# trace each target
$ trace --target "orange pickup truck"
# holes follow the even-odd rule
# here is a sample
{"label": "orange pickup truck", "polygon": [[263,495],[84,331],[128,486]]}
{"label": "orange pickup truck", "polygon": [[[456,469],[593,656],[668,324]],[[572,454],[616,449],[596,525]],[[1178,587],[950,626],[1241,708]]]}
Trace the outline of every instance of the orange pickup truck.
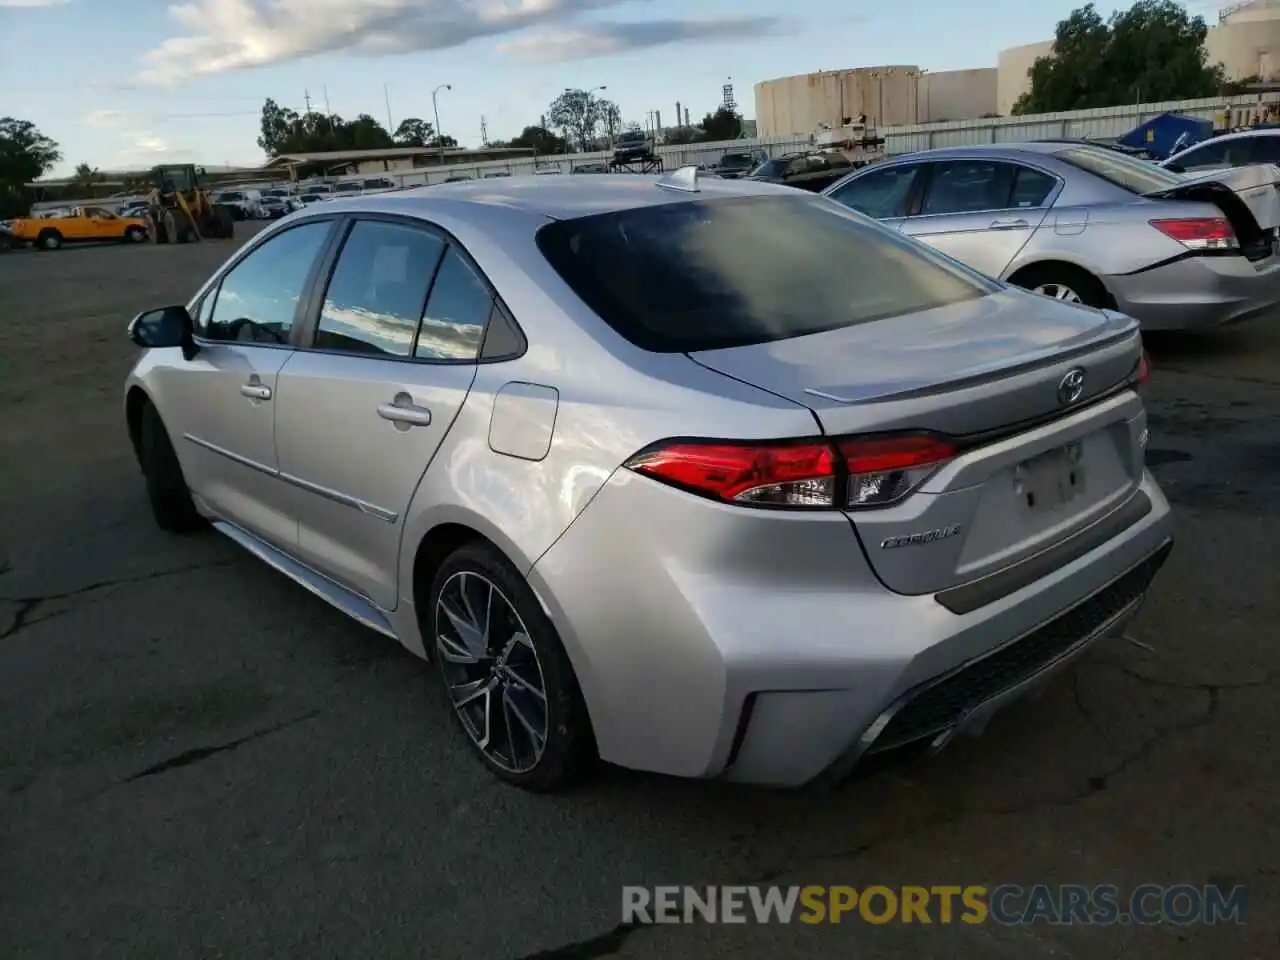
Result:
{"label": "orange pickup truck", "polygon": [[12,243],[20,244],[32,243],[40,250],[57,250],[67,243],[94,241],[144,242],[149,238],[149,221],[144,217],[121,217],[102,207],[84,206],[71,208],[66,214],[39,218],[23,218],[12,221],[9,227]]}

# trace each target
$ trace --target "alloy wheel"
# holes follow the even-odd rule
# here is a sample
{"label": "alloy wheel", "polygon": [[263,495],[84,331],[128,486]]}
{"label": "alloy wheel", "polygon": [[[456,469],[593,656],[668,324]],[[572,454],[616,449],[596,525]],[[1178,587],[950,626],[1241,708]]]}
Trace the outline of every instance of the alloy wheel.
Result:
{"label": "alloy wheel", "polygon": [[1033,292],[1064,302],[1077,303],[1083,302],[1079,294],[1066,285],[1057,283],[1045,283],[1033,288]]}
{"label": "alloy wheel", "polygon": [[546,747],[549,723],[545,680],[537,653],[522,618],[499,588],[478,572],[459,571],[448,578],[439,591],[435,612],[436,652],[451,702],[469,737],[494,765],[514,775],[530,771],[538,764]]}

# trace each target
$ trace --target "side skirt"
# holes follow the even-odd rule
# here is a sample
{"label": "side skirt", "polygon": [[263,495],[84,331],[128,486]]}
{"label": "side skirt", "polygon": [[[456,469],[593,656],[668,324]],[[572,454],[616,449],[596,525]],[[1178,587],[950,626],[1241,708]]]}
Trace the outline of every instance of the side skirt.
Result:
{"label": "side skirt", "polygon": [[364,597],[335,582],[236,525],[222,519],[213,519],[212,527],[272,567],[361,624],[393,639],[399,640],[386,612]]}

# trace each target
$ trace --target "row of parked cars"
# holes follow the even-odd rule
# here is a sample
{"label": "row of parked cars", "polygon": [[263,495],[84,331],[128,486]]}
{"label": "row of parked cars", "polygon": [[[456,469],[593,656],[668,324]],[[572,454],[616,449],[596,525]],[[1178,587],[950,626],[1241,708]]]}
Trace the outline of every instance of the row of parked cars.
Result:
{"label": "row of parked cars", "polygon": [[[830,152],[765,160],[745,177],[814,191],[924,243],[983,274],[1066,302],[1120,310],[1139,319],[1146,330],[1199,330],[1245,320],[1271,312],[1280,300],[1280,260],[1276,257],[1280,223],[1280,193],[1259,133],[1226,136],[1193,147],[1161,165],[1088,141],[1049,141],[947,148],[894,157],[856,168]],[[1280,135],[1267,138],[1280,148]]]}

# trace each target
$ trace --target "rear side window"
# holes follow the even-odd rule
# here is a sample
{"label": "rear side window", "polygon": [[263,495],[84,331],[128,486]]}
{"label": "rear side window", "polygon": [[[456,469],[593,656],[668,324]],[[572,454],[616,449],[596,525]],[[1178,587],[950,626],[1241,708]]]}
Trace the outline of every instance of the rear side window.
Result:
{"label": "rear side window", "polygon": [[405,358],[412,353],[431,278],[443,252],[445,241],[435,234],[397,224],[374,221],[359,221],[354,225],[342,249],[327,289],[315,337],[315,346],[320,349]]}
{"label": "rear side window", "polygon": [[1272,135],[1259,135],[1251,138],[1250,150],[1247,162],[1280,164],[1280,136]]}
{"label": "rear side window", "polygon": [[1058,182],[1054,177],[1040,171],[1022,166],[1018,167],[1010,204],[1010,208],[1031,208],[1043,206]]}
{"label": "rear side window", "polygon": [[1183,178],[1177,174],[1148,162],[1126,156],[1115,151],[1092,147],[1073,147],[1054,154],[1061,160],[1135,194],[1143,194],[1171,188],[1181,183]]}
{"label": "rear side window", "polygon": [[1015,169],[1010,165],[982,160],[959,160],[934,164],[932,176],[921,209],[922,215],[956,214],[970,212],[997,210],[1007,207],[1013,184]]}
{"label": "rear side window", "polygon": [[454,248],[449,247],[436,274],[421,326],[415,352],[417,358],[438,361],[473,361],[478,357],[487,322],[493,306],[494,296],[488,286]]}
{"label": "rear side window", "polygon": [[554,223],[540,229],[537,240],[542,253],[578,296],[618,333],[641,348],[657,352],[699,351],[758,343],[821,332],[982,297],[998,288],[892,231],[848,213],[826,200],[801,196],[748,198],[672,203]]}

